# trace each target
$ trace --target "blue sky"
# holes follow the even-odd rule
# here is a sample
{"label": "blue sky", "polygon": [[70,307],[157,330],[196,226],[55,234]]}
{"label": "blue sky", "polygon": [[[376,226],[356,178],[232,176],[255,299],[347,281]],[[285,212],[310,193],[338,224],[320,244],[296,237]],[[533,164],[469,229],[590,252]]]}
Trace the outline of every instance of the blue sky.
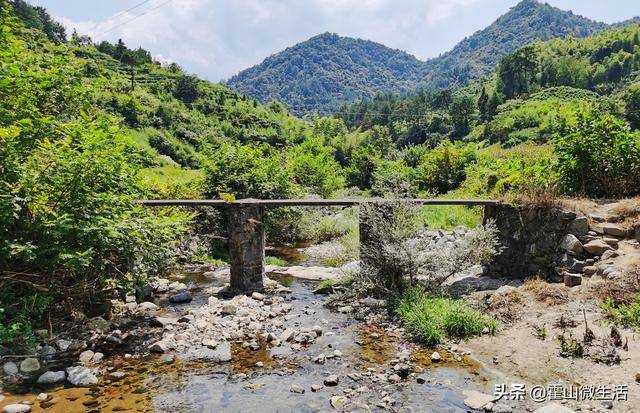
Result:
{"label": "blue sky", "polygon": [[[402,49],[422,59],[436,56],[452,48],[458,41],[489,24],[516,4],[519,0],[150,0],[133,10],[125,11],[145,0],[120,0],[98,1],[74,0],[31,0],[32,4],[44,6],[69,29],[76,28],[82,34],[89,34],[96,40],[115,40],[122,37],[129,46],[143,46],[160,60],[178,62],[187,70],[214,81],[226,79],[241,70],[258,63],[268,56],[317,34],[329,31],[343,35],[373,40],[394,48]],[[640,3],[636,0],[548,0],[548,4],[597,20],[609,22],[621,21],[640,14]]]}

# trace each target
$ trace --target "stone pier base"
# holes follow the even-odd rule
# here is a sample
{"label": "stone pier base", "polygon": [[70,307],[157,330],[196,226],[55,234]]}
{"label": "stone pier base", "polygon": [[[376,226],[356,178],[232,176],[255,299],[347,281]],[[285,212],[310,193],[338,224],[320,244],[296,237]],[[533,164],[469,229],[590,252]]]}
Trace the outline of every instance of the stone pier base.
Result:
{"label": "stone pier base", "polygon": [[263,209],[261,205],[232,205],[229,209],[228,229],[229,251],[231,263],[230,290],[236,294],[245,293],[263,290],[265,237],[263,225]]}

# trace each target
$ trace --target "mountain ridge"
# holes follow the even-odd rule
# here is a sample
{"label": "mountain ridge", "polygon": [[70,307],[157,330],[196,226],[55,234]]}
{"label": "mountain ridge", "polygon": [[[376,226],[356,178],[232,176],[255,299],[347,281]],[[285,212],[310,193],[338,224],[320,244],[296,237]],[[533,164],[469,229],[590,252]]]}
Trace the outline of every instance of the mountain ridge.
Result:
{"label": "mountain ridge", "polygon": [[[523,0],[497,19],[490,25],[466,37],[449,51],[425,61],[399,49],[394,49],[373,41],[342,36],[325,32],[298,43],[268,57],[262,62],[242,71],[223,83],[235,91],[248,95],[264,103],[274,99],[280,101],[293,112],[299,115],[312,112],[328,113],[336,109],[343,103],[356,99],[373,97],[376,93],[409,93],[419,88],[438,89],[463,86],[469,82],[486,76],[496,67],[501,58],[536,40],[547,40],[569,36],[582,37],[611,28],[623,26],[640,21],[640,16],[613,24],[596,21],[534,0]],[[359,64],[350,65],[349,58],[353,52],[350,48],[357,44],[356,57],[361,58]],[[383,58],[366,66],[363,62],[381,53]],[[325,48],[328,42],[321,41],[329,37],[340,40],[332,42],[330,49]],[[316,55],[322,55],[321,61],[316,61]],[[335,54],[336,60],[331,59],[331,51]]]}

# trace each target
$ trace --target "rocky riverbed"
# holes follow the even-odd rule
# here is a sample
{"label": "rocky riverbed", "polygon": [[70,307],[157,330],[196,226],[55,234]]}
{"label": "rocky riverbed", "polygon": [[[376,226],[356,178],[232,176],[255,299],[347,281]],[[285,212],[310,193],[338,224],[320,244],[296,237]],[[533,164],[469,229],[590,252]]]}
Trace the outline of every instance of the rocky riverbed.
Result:
{"label": "rocky riverbed", "polygon": [[[327,298],[313,293],[318,281],[295,278],[289,269],[280,269],[281,273],[272,273],[267,293],[223,299],[215,295],[226,283],[225,270],[206,267],[188,267],[171,279],[154,282],[155,302],[125,299],[118,309],[124,316],[110,322],[97,318],[85,322],[90,327],[84,340],[58,340],[46,352],[70,354],[65,360],[37,366],[30,357],[17,364],[8,360],[3,366],[9,377],[37,378],[25,394],[3,393],[0,405],[6,412],[135,411],[177,412],[208,411],[407,411],[467,411],[464,391],[492,392],[492,374],[455,346],[441,349],[423,349],[403,340],[402,331],[385,320],[382,301],[368,299],[332,310],[323,305]],[[331,277],[336,269],[324,271]]]}

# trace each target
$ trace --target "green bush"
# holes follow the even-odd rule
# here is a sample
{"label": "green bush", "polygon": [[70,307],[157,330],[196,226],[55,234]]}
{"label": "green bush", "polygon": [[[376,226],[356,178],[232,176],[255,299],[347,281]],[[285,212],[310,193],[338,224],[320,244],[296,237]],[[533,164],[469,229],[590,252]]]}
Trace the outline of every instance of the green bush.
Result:
{"label": "green bush", "polygon": [[250,144],[246,145],[223,142],[208,147],[205,152],[207,159],[204,163],[205,177],[205,194],[210,197],[218,198],[222,194],[229,194],[238,199],[244,198],[281,199],[292,198],[295,194],[299,193],[299,189],[294,182],[291,170],[286,167],[286,161],[282,155],[268,144]]}
{"label": "green bush", "polygon": [[464,181],[466,176],[465,169],[477,160],[477,150],[475,145],[471,144],[464,144],[459,142],[453,143],[446,141],[441,145],[425,154],[421,159],[417,168],[416,177],[420,189],[437,194],[442,194],[455,189]]}
{"label": "green bush", "polygon": [[287,168],[291,171],[292,177],[297,184],[306,189],[325,198],[329,197],[335,191],[344,188],[345,182],[341,167],[335,159],[331,148],[323,145],[321,140],[317,138],[308,138],[300,144],[291,149],[287,154],[288,160]]}
{"label": "green bush", "polygon": [[607,115],[601,116],[584,116],[580,119],[578,127],[571,133],[561,137],[555,142],[555,150],[558,160],[556,167],[559,175],[560,182],[566,192],[570,194],[597,197],[626,197],[640,194],[640,131],[630,131],[629,126],[622,120]]}
{"label": "green bush", "polygon": [[[82,66],[67,49],[45,43],[35,32],[24,36],[34,36],[29,42],[17,37],[3,19],[0,29],[0,65],[4,68],[0,83],[0,217],[0,344],[21,342],[39,323],[47,312],[51,317],[104,299],[119,288],[130,288],[135,284],[145,282],[145,277],[171,265],[177,239],[185,232],[190,215],[158,213],[143,209],[134,201],[146,196],[138,174],[144,159],[119,129],[117,120],[96,107],[93,93],[81,80]],[[33,45],[42,45],[51,54],[32,50]]]}

